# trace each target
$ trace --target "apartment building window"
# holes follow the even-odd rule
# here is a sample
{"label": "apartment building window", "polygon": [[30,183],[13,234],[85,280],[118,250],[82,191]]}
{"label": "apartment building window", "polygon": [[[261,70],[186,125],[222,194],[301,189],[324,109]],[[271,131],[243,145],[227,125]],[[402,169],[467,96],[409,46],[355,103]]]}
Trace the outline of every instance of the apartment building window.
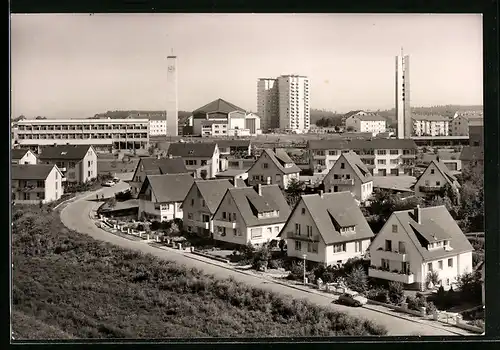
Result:
{"label": "apartment building window", "polygon": [[390,164],[395,165],[396,165],[400,162],[399,161],[398,159],[391,159],[390,162]]}
{"label": "apartment building window", "polygon": [[386,150],[377,150],[377,155],[386,155]]}
{"label": "apartment building window", "polygon": [[304,208],[301,209],[301,214],[304,215],[305,215],[306,211],[306,209]]}
{"label": "apartment building window", "polygon": [[24,200],[29,200],[30,198],[29,197],[29,193],[24,193]]}
{"label": "apartment building window", "polygon": [[308,249],[307,249],[309,253],[317,253],[318,251],[318,243],[308,243]]}
{"label": "apartment building window", "polygon": [[91,161],[88,161],[88,167],[92,166],[91,165]]}
{"label": "apartment building window", "polygon": [[450,258],[448,260],[448,267],[452,267],[451,268],[453,267],[453,260],[454,259]]}
{"label": "apartment building window", "polygon": [[431,272],[433,271],[433,266],[431,261],[429,264],[428,262],[428,271]]}
{"label": "apartment building window", "polygon": [[392,225],[392,233],[397,233],[398,231],[398,226],[396,225]]}
{"label": "apartment building window", "polygon": [[330,156],[336,156],[337,155],[337,151],[335,150],[331,151],[328,152]]}
{"label": "apartment building window", "polygon": [[321,150],[322,151],[316,151],[316,155],[319,156],[324,156],[325,155],[325,151]]}
{"label": "apartment building window", "polygon": [[88,177],[91,177],[91,171],[89,169],[88,173]]}
{"label": "apartment building window", "polygon": [[222,218],[225,219],[227,218],[227,213],[226,212],[222,212]]}
{"label": "apartment building window", "polygon": [[339,244],[334,244],[333,247],[333,253],[338,253],[347,251],[346,250],[346,245],[345,243],[341,243]]}
{"label": "apartment building window", "polygon": [[320,166],[324,166],[326,164],[325,161],[325,160],[320,159],[322,160],[317,160],[317,164]]}
{"label": "apartment building window", "polygon": [[267,169],[269,166],[269,164],[267,163],[263,163],[262,165],[264,169]]}
{"label": "apartment building window", "polygon": [[37,182],[37,186],[35,187],[40,188],[44,188],[45,186],[45,181],[41,180],[42,181],[38,180]]}
{"label": "apartment building window", "polygon": [[385,240],[385,250],[388,251],[392,251],[392,241],[390,240]]}
{"label": "apartment building window", "polygon": [[301,241],[295,241],[295,250],[297,251],[301,251]]}
{"label": "apartment building window", "polygon": [[201,166],[207,165],[207,160],[201,160]]}
{"label": "apartment building window", "polygon": [[377,162],[377,164],[382,165],[386,165],[386,160],[384,159],[378,159]]}
{"label": "apartment building window", "polygon": [[341,169],[345,169],[345,164],[346,163],[342,162],[340,167]]}
{"label": "apartment building window", "polygon": [[397,150],[390,150],[390,155],[398,155],[399,153],[399,151]]}
{"label": "apartment building window", "polygon": [[435,174],[435,169],[431,169],[430,172],[432,175]]}

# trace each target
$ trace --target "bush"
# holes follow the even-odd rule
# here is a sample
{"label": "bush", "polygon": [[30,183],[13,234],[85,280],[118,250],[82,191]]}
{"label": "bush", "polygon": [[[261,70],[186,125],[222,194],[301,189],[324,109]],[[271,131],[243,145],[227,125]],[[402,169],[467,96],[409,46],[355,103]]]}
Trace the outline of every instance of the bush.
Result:
{"label": "bush", "polygon": [[353,270],[345,276],[346,286],[350,289],[362,293],[366,291],[368,286],[368,278],[362,266],[358,266],[353,268]]}
{"label": "bush", "polygon": [[392,304],[399,305],[401,305],[404,300],[404,291],[403,284],[400,282],[390,282],[389,285],[389,298]]}
{"label": "bush", "polygon": [[460,300],[472,302],[479,304],[482,302],[482,289],[481,274],[478,270],[474,272],[468,273],[468,272],[461,275],[457,278],[457,285],[460,295]]}
{"label": "bush", "polygon": [[304,265],[303,261],[293,261],[291,266],[289,276],[288,274],[288,279],[295,280],[302,280],[304,276]]}
{"label": "bush", "polygon": [[252,267],[255,269],[260,270],[264,268],[264,269],[268,267],[268,263],[271,257],[271,254],[269,249],[267,245],[263,245],[260,249],[255,252],[252,261]]}
{"label": "bush", "polygon": [[276,269],[281,268],[280,263],[280,261],[273,259],[271,259],[268,264],[268,268],[272,269]]}
{"label": "bush", "polygon": [[380,287],[376,287],[368,290],[365,295],[366,295],[367,299],[373,300],[385,303],[387,303],[390,301],[389,298],[389,291],[386,289]]}
{"label": "bush", "polygon": [[434,314],[435,311],[437,311],[437,309],[433,302],[428,302],[425,308],[426,309],[426,313],[427,315],[431,315]]}

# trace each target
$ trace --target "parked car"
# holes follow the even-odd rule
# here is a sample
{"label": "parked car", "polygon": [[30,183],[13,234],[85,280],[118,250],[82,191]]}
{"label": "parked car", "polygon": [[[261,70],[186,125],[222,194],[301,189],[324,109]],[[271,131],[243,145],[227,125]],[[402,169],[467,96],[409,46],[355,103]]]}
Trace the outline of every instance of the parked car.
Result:
{"label": "parked car", "polygon": [[102,186],[109,187],[113,187],[115,184],[115,182],[110,180],[108,181],[107,181],[103,183],[102,182]]}
{"label": "parked car", "polygon": [[120,182],[120,179],[116,177],[115,178],[114,177],[112,181],[116,184]]}
{"label": "parked car", "polygon": [[346,305],[349,306],[359,307],[366,304],[367,303],[367,299],[356,292],[347,292],[341,295],[340,295],[338,300],[336,301],[340,304]]}

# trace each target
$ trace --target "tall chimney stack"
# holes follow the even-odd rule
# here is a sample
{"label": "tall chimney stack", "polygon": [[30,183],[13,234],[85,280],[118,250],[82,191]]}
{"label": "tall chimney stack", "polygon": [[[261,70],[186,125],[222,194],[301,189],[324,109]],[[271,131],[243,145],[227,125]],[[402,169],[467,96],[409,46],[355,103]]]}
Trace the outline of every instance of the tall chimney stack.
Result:
{"label": "tall chimney stack", "polygon": [[263,185],[259,184],[257,186],[257,191],[259,196],[262,196],[262,186]]}
{"label": "tall chimney stack", "polygon": [[419,224],[421,224],[421,210],[420,205],[416,205],[418,206],[414,209],[414,217],[415,221]]}

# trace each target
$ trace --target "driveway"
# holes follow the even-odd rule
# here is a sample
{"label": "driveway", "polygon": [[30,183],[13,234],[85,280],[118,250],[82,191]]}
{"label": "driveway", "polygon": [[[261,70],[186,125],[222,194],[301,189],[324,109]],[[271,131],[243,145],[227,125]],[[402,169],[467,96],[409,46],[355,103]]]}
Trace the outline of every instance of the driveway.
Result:
{"label": "driveway", "polygon": [[298,299],[307,299],[316,304],[332,308],[338,311],[345,312],[353,316],[368,319],[386,326],[391,336],[424,335],[449,336],[468,333],[452,326],[434,326],[431,321],[423,323],[408,320],[386,312],[363,308],[353,308],[340,305],[332,304],[332,298],[330,297],[299,290],[258,277],[242,273],[228,268],[190,257],[184,254],[169,250],[158,249],[140,241],[134,241],[111,234],[98,228],[90,218],[89,214],[92,209],[97,207],[102,203],[94,201],[96,192],[110,198],[116,192],[126,189],[128,184],[121,182],[113,187],[101,189],[66,205],[61,212],[61,219],[65,226],[78,232],[87,234],[95,239],[111,243],[124,248],[133,249],[190,267],[195,267],[202,270],[206,273],[222,278],[227,278],[231,276],[238,281]]}

